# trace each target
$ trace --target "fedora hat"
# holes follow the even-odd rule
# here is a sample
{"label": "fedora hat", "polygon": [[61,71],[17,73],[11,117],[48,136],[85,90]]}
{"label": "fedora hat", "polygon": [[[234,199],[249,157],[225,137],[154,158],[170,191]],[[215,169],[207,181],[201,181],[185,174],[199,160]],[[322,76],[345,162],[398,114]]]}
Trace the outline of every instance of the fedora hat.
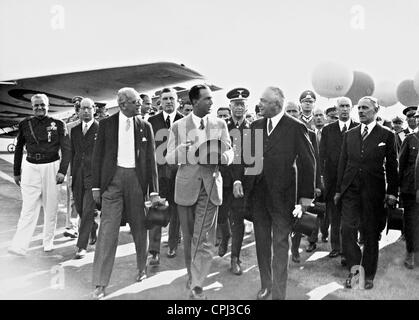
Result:
{"label": "fedora hat", "polygon": [[204,142],[199,146],[195,152],[195,156],[197,157],[199,164],[208,165],[221,165],[221,157],[223,153],[229,149],[228,145],[224,141],[217,139],[211,139]]}
{"label": "fedora hat", "polygon": [[403,221],[404,209],[395,207],[394,208],[389,207],[385,208],[387,219],[387,225],[386,234],[388,234],[389,230],[397,230],[402,231],[403,229]]}
{"label": "fedora hat", "polygon": [[310,213],[306,211],[302,214],[301,218],[297,218],[294,223],[293,230],[293,232],[298,233],[304,234],[305,235],[310,236],[312,233],[317,227],[317,215]]}

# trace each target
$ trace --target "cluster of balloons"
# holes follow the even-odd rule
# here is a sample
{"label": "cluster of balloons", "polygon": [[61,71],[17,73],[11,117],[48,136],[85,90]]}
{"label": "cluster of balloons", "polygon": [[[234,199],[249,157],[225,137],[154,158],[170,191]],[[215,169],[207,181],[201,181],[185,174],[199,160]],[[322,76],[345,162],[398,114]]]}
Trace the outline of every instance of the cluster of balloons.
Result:
{"label": "cluster of balloons", "polygon": [[357,71],[352,71],[343,66],[333,62],[325,62],[318,65],[314,70],[312,76],[312,84],[315,91],[321,96],[328,98],[335,98],[343,96],[349,97],[355,106],[361,97],[366,96],[373,96],[377,98],[380,105],[386,107],[391,106],[399,102],[405,106],[419,105],[419,71],[413,79],[404,80],[398,85],[392,81],[382,81],[375,84],[373,78],[365,72]]}

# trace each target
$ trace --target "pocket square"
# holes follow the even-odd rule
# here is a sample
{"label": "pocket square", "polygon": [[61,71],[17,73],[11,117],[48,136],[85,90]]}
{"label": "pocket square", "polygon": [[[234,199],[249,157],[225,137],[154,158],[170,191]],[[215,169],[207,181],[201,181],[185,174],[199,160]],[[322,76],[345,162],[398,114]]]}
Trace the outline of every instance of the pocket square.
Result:
{"label": "pocket square", "polygon": [[382,142],[378,144],[378,147],[383,146],[387,145],[385,144],[387,143]]}
{"label": "pocket square", "polygon": [[144,136],[141,141],[143,142],[147,142],[147,140]]}

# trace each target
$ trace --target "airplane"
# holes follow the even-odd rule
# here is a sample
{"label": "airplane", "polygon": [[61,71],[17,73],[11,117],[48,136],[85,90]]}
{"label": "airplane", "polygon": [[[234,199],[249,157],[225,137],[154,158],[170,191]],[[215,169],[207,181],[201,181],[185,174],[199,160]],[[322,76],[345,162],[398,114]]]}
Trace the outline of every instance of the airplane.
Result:
{"label": "airplane", "polygon": [[[178,64],[171,62],[157,62],[155,63],[143,64],[83,71],[0,81],[0,138],[9,138],[17,136],[18,125],[21,120],[33,114],[30,99],[33,94],[43,93],[48,96],[50,103],[49,111],[50,115],[61,119],[69,118],[75,112],[70,100],[75,96],[85,96],[94,100],[97,106],[106,105],[105,100],[114,100],[118,89],[125,87],[132,87],[141,93],[194,80],[205,80],[204,76],[182,64]],[[187,96],[187,88],[177,87],[181,95]],[[7,147],[9,152],[14,152],[14,142]],[[113,107],[109,109],[113,114],[118,108]],[[222,89],[215,86],[210,86],[214,90]]]}

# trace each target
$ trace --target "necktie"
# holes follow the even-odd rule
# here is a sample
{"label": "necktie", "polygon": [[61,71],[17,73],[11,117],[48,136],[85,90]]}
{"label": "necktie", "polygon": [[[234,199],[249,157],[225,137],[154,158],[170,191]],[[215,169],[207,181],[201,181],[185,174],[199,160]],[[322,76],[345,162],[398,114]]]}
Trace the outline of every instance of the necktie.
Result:
{"label": "necktie", "polygon": [[204,123],[204,121],[202,117],[201,119],[200,125],[199,129],[202,130],[205,128]]}
{"label": "necktie", "polygon": [[130,120],[130,118],[127,118],[126,126],[125,130],[128,131],[129,130],[131,125]]}
{"label": "necktie", "polygon": [[321,131],[319,130],[317,130],[316,138],[317,140],[317,145],[319,146],[320,145],[321,135]]}
{"label": "necktie", "polygon": [[342,134],[343,134],[347,131],[347,127],[345,123],[342,129]]}
{"label": "necktie", "polygon": [[366,125],[362,134],[362,140],[364,141],[366,138],[368,134],[368,128]]}
{"label": "necktie", "polygon": [[170,120],[170,116],[167,116],[166,120],[166,124],[167,128],[170,128],[171,125]]}
{"label": "necktie", "polygon": [[84,136],[86,134],[88,130],[88,127],[87,122],[84,126],[83,131],[82,132]]}
{"label": "necktie", "polygon": [[270,133],[271,133],[273,129],[272,121],[269,117],[268,122],[268,135],[270,135]]}
{"label": "necktie", "polygon": [[236,127],[237,128],[239,128],[239,122],[237,120]]}

